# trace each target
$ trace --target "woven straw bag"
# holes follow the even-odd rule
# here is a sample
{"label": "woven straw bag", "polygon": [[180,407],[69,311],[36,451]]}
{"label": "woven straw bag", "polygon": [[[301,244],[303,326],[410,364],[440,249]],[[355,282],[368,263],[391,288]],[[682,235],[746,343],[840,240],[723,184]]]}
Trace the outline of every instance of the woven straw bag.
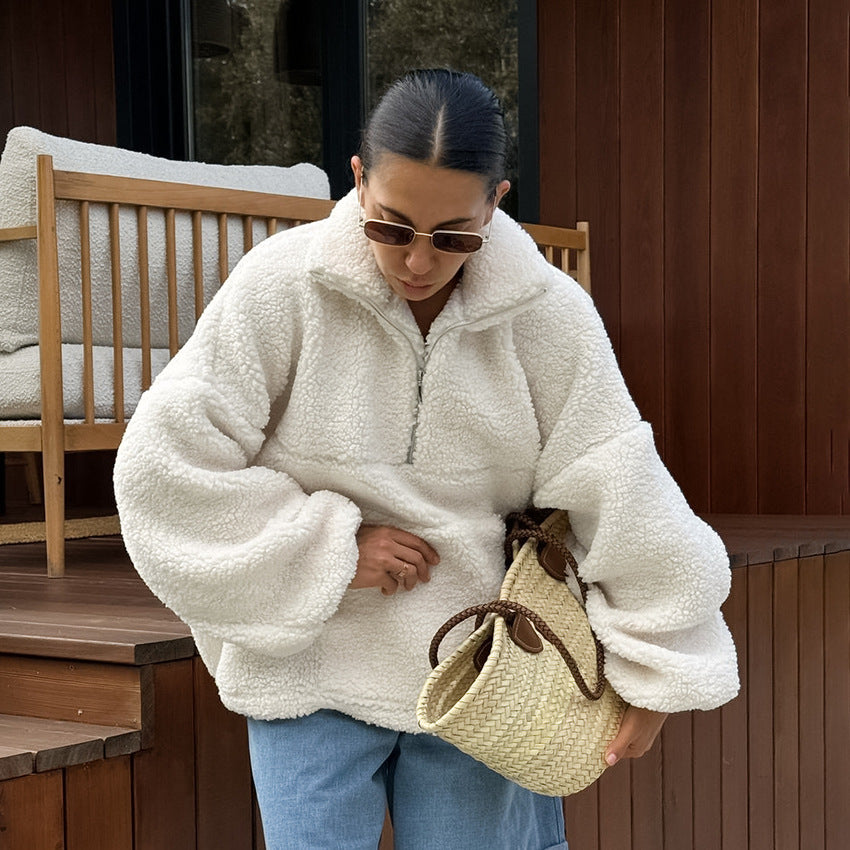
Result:
{"label": "woven straw bag", "polygon": [[[566,582],[566,565],[570,566],[584,601],[586,589],[578,574],[575,560],[563,541],[570,524],[566,511],[553,511],[539,524],[529,513],[509,516],[515,524],[506,541],[506,551],[513,545],[514,557],[501,588],[500,599],[466,609],[449,620],[435,633],[430,652],[433,670],[422,689],[417,706],[417,718],[421,729],[439,736],[506,777],[535,792],[559,797],[576,793],[595,781],[605,769],[604,750],[617,733],[625,704],[605,680],[603,651],[591,629],[583,607]],[[476,630],[447,658],[438,664],[437,655],[440,642],[453,627],[473,616],[477,616]],[[519,550],[513,541],[525,539]]]}

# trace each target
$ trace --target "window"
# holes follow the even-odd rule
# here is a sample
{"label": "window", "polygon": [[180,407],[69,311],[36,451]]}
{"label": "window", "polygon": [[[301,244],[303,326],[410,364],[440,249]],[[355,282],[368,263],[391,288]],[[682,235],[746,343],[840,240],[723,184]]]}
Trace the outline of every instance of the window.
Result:
{"label": "window", "polygon": [[507,126],[513,145],[508,175],[514,185],[506,207],[517,216],[519,185],[525,183],[521,218],[533,221],[536,214],[536,60],[528,66],[524,90],[520,88],[523,50],[526,56],[536,54],[535,2],[526,0],[249,0],[180,0],[190,7],[191,35],[188,113],[190,157],[207,162],[285,164],[312,161],[328,171],[333,197],[341,197],[353,183],[348,161],[359,145],[359,131],[387,84],[409,69],[417,67],[452,67],[476,73],[497,92],[505,109]]}

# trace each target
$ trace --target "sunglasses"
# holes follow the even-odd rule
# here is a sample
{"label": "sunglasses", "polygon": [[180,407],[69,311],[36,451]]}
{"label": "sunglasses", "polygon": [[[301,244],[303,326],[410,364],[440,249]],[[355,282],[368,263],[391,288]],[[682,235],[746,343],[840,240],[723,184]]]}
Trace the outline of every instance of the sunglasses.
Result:
{"label": "sunglasses", "polygon": [[489,228],[486,235],[470,232],[443,230],[437,230],[431,233],[422,233],[407,225],[375,219],[366,219],[359,222],[366,236],[372,241],[393,247],[404,247],[410,245],[416,236],[425,236],[429,238],[434,249],[442,252],[467,254],[476,252],[490,239]]}

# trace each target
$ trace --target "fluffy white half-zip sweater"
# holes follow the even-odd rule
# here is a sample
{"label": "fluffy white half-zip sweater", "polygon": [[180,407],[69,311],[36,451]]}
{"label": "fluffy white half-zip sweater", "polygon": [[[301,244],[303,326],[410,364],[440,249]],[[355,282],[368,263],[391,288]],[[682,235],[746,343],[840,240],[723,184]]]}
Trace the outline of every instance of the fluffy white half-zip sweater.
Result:
{"label": "fluffy white half-zip sweater", "polygon": [[[294,717],[327,707],[391,729],[417,731],[414,705],[429,668],[427,647],[436,628],[462,608],[496,597],[504,574],[503,515],[530,504],[569,509],[581,572],[590,585],[587,613],[605,647],[607,678],[629,703],[661,711],[713,708],[731,699],[739,689],[734,646],[719,609],[730,588],[728,559],[719,537],[694,515],[656,453],[650,427],[639,419],[592,301],[577,284],[545,261],[525,232],[505,214],[496,212],[490,243],[466,261],[463,277],[424,340],[405,301],[390,292],[358,223],[358,201],[353,193],[341,200],[328,219],[286,231],[263,242],[242,260],[203,315],[194,334],[142,398],[118,452],[114,483],[127,548],[140,574],[158,596],[189,624],[226,707],[257,718]],[[376,589],[348,590],[358,557],[355,535],[361,523],[393,525],[425,538],[441,556],[430,582],[387,598]]]}

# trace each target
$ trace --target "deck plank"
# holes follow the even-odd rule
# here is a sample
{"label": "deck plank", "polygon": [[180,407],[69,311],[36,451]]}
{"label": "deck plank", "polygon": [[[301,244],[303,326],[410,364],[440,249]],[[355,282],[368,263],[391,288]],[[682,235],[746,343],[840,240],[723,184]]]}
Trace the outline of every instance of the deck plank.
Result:
{"label": "deck plank", "polygon": [[25,747],[18,744],[0,745],[0,781],[14,778],[34,773],[35,762],[33,752]]}
{"label": "deck plank", "polygon": [[18,753],[29,751],[34,759],[34,770],[39,773],[63,767],[94,761],[112,755],[125,755],[140,749],[140,730],[9,715],[0,715],[0,747],[18,750]]}
{"label": "deck plank", "polygon": [[724,542],[734,567],[788,560],[825,554],[850,548],[850,515],[827,516],[710,514],[702,516],[718,533]]}
{"label": "deck plank", "polygon": [[61,580],[46,577],[44,543],[0,545],[0,653],[140,665],[191,658],[196,652],[189,628],[153,595],[134,570],[120,537],[67,541],[67,573]]}

